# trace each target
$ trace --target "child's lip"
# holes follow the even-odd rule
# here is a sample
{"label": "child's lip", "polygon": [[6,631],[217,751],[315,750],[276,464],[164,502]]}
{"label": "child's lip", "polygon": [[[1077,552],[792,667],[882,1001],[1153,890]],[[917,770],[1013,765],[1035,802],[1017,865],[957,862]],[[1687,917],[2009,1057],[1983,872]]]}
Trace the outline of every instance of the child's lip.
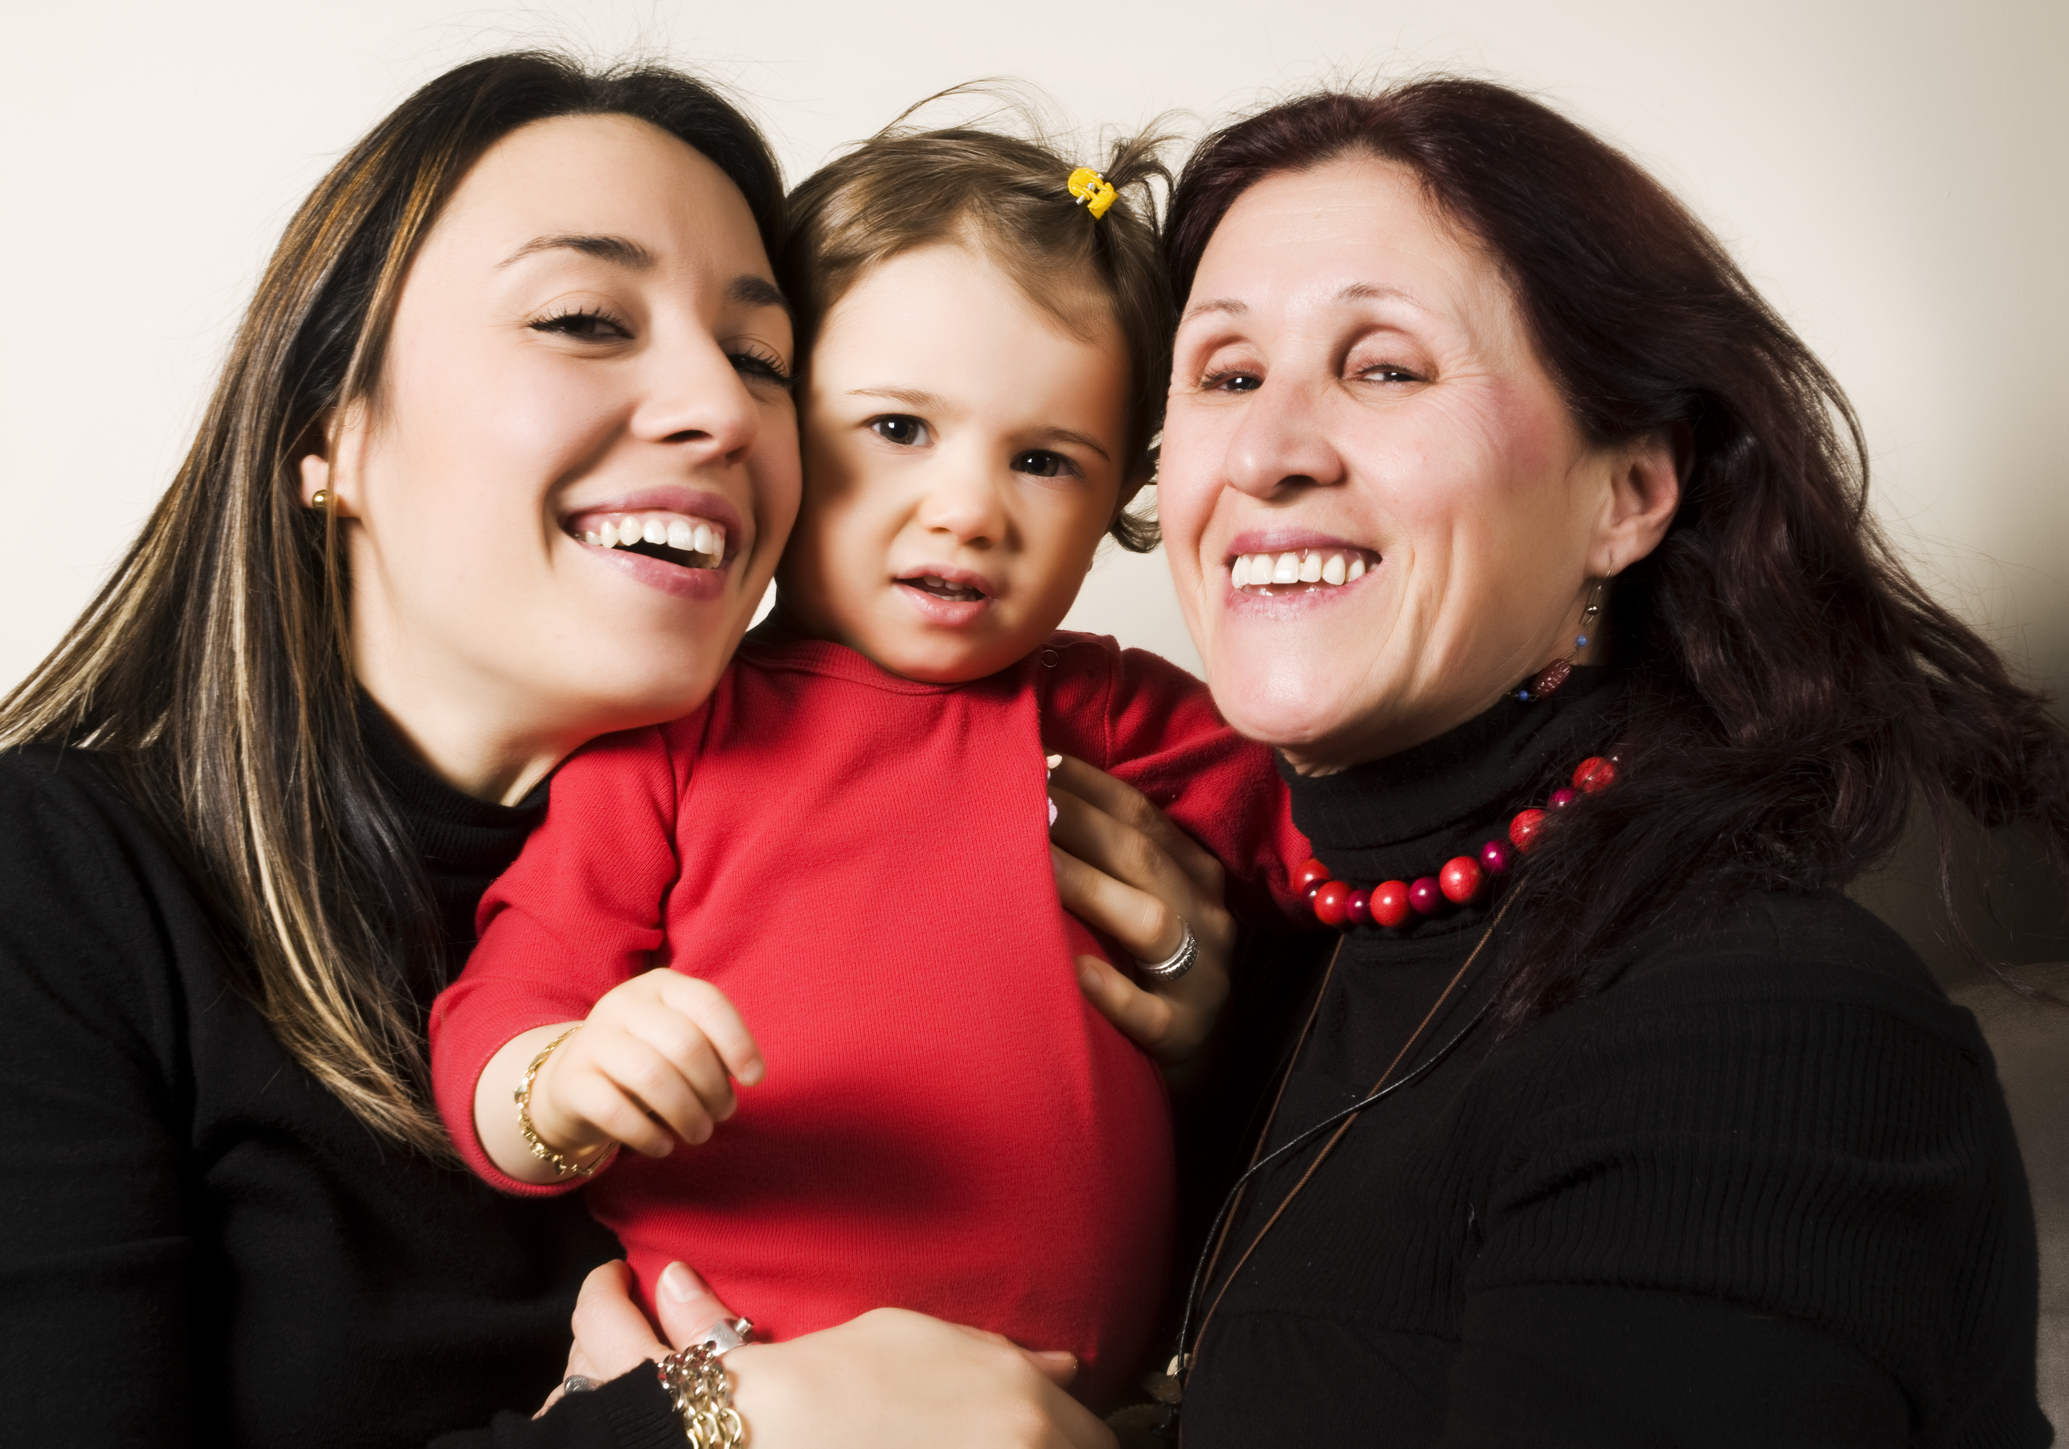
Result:
{"label": "child's lip", "polygon": [[952,565],[929,563],[903,569],[895,576],[894,582],[914,587],[924,580],[937,579],[949,587],[973,590],[985,596],[987,601],[997,596],[1000,590],[984,575],[973,570]]}

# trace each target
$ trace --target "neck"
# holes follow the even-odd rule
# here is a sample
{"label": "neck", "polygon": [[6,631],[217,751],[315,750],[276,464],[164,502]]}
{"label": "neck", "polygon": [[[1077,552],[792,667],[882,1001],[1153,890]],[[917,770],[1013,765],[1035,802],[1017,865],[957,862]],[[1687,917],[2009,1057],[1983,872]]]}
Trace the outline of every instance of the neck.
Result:
{"label": "neck", "polygon": [[419,761],[448,785],[478,800],[507,805],[519,804],[584,739],[564,730],[557,733],[529,715],[525,701],[502,698],[496,689],[456,688],[450,681],[429,681],[404,668],[382,667],[362,653],[357,663],[360,683]]}

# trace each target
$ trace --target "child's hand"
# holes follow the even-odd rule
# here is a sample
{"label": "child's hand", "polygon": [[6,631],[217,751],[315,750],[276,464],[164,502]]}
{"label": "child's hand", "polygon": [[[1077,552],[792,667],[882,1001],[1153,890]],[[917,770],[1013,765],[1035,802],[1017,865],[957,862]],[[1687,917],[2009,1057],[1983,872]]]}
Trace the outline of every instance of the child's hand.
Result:
{"label": "child's hand", "polygon": [[583,1024],[542,1066],[531,1093],[530,1114],[535,1130],[544,1141],[569,1156],[616,1141],[650,1158],[669,1155],[677,1137],[690,1144],[702,1143],[737,1107],[733,1078],[748,1086],[762,1080],[764,1067],[759,1048],[733,1005],[708,982],[662,967],[625,982],[601,997]]}
{"label": "child's hand", "polygon": [[[655,969],[622,984],[600,999],[587,1019],[547,1056],[532,1084],[528,1110],[534,1132],[547,1147],[578,1167],[595,1162],[612,1141],[654,1158],[669,1154],[677,1138],[700,1143],[736,1108],[733,1081],[752,1086],[765,1075],[759,1048],[732,1004],[711,984],[669,969]],[[549,1184],[563,1180],[554,1165],[535,1154],[523,1135],[512,1094],[532,1060],[574,1023],[558,1023],[524,1032],[501,1047],[482,1071],[474,1092],[474,1126],[480,1145],[499,1170],[523,1182]]]}

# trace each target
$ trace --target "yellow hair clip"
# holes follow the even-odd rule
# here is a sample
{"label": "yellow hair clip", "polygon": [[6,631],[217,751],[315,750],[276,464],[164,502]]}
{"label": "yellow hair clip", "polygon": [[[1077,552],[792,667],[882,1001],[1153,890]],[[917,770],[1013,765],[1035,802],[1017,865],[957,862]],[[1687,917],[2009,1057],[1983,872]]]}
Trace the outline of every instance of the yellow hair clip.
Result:
{"label": "yellow hair clip", "polygon": [[1079,167],[1070,174],[1067,184],[1070,194],[1077,198],[1077,204],[1085,206],[1090,216],[1096,220],[1104,215],[1117,198],[1116,188],[1105,180],[1097,171],[1087,167]]}

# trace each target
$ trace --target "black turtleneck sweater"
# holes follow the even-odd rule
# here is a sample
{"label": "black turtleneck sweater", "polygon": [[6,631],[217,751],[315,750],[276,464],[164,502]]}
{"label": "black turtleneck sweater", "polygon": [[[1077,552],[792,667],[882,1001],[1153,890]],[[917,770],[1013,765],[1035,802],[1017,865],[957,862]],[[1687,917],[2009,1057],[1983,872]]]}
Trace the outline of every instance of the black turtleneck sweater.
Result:
{"label": "black turtleneck sweater", "polygon": [[[2034,1401],[2037,1253],[2025,1180],[1991,1057],[1969,1014],[1952,1006],[1900,938],[1842,896],[1745,898],[1710,930],[1663,927],[1633,942],[1595,974],[1603,989],[1501,1040],[1483,1024],[1422,1079],[1364,1113],[1230,1280],[1230,1270],[1318,1151],[1299,1149],[1248,1191],[1207,1299],[1228,1284],[1202,1339],[1182,1412],[1187,1449],[1259,1444],[1445,1446],[1766,1445],[2045,1445],[2052,1436]],[[1585,671],[1558,696],[1532,707],[1511,701],[1429,745],[1330,778],[1291,778],[1296,820],[1336,876],[1357,884],[1418,877],[1473,849],[1614,739],[1617,690]],[[1365,1095],[1487,930],[1487,907],[1394,933],[1371,927],[1347,932],[1268,1136],[1274,1147]],[[1474,1018],[1495,983],[1476,967],[1403,1067],[1423,1062]]]}
{"label": "black turtleneck sweater", "polygon": [[[682,1444],[682,1432],[652,1374],[632,1374],[535,1422],[527,1417],[563,1372],[574,1293],[584,1273],[616,1248],[571,1197],[548,1202],[503,1198],[469,1175],[381,1141],[284,1051],[260,1016],[227,984],[213,930],[190,882],[90,754],[35,747],[0,755],[0,1157],[9,1165],[0,1182],[0,1440],[22,1446],[421,1446],[441,1434],[448,1449],[638,1449]],[[452,967],[471,941],[473,903],[516,853],[544,807],[544,792],[515,810],[471,800],[417,766],[376,716],[367,721],[377,763],[428,868]]]}

